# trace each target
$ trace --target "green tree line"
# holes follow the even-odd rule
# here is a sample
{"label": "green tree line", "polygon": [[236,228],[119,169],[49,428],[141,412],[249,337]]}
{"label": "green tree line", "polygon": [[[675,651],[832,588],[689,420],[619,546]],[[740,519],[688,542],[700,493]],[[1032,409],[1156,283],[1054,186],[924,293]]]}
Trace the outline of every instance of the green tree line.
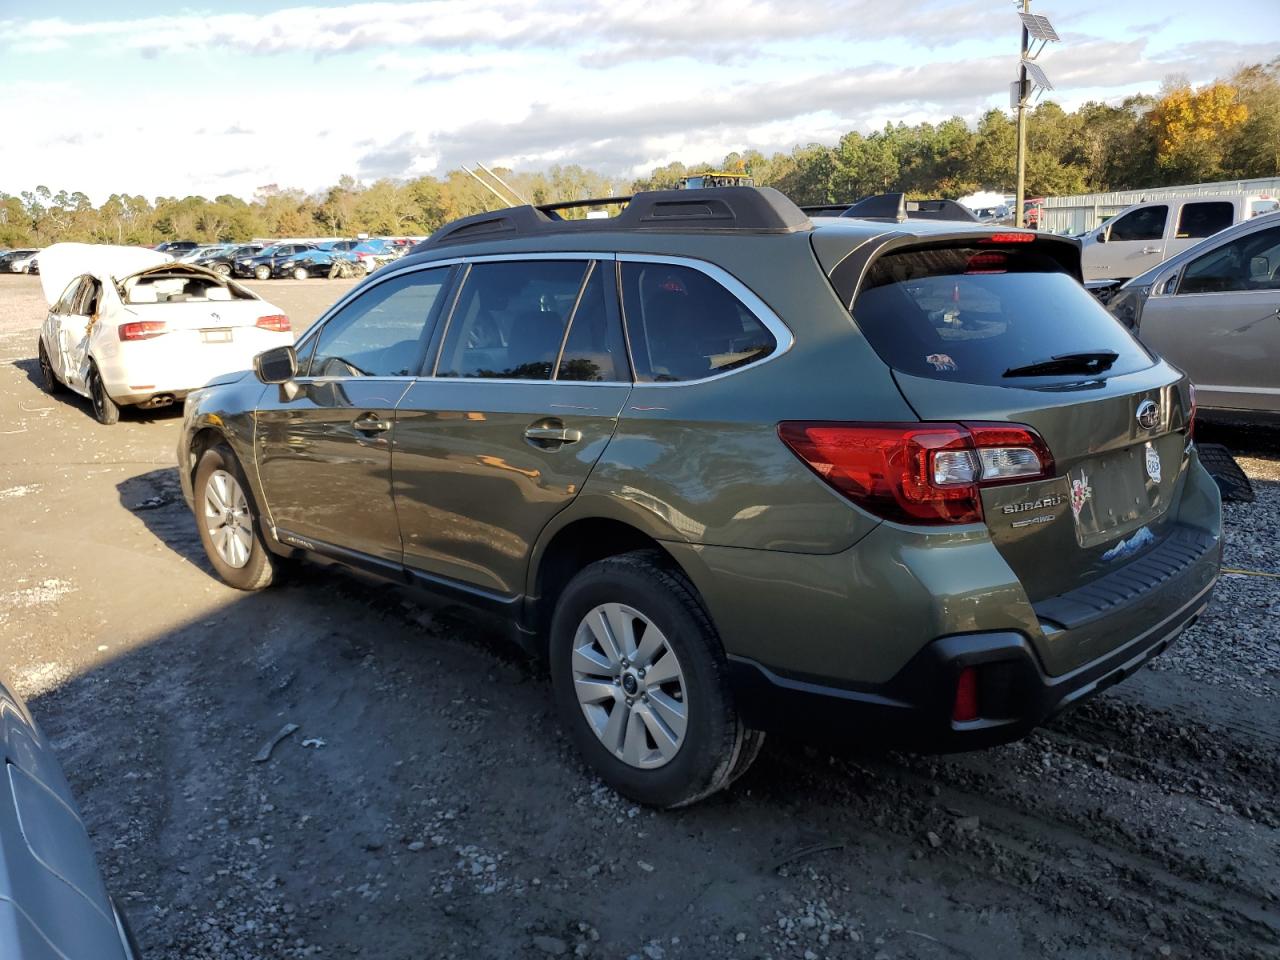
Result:
{"label": "green tree line", "polygon": [[[1040,103],[1029,115],[1027,179],[1029,195],[1055,195],[1280,175],[1280,59],[1253,65],[1197,89],[1177,77],[1166,81],[1159,94],[1132,96],[1116,106],[1092,101],[1069,113],[1053,102]],[[317,193],[271,185],[260,188],[251,201],[229,195],[148,198],[115,193],[96,208],[84,193],[38,187],[15,196],[0,192],[0,246],[39,245],[65,240],[151,245],[166,239],[232,241],[257,236],[423,235],[452,219],[501,206],[492,194],[462,169],[439,177],[424,176],[404,181],[382,179],[366,186],[350,176]],[[760,185],[774,186],[801,204],[842,202],[893,189],[918,197],[958,197],[981,189],[1010,190],[1014,174],[1016,132],[1012,118],[1001,110],[990,110],[973,127],[957,116],[940,123],[895,124],[867,135],[851,131],[832,146],[813,143],[768,156],[756,151],[733,153],[718,163],[669,164],[629,184],[576,165],[555,166],[545,172],[498,171],[505,181],[532,203],[547,203],[675,186],[683,176],[714,169],[748,171]]]}

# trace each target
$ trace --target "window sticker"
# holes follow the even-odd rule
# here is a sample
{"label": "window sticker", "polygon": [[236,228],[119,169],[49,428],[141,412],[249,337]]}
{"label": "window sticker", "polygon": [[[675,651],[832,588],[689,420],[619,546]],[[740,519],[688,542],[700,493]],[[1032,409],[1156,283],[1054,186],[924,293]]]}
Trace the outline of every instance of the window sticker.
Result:
{"label": "window sticker", "polygon": [[949,355],[941,353],[928,354],[925,361],[932,365],[935,370],[941,372],[953,372],[958,369],[957,364]]}

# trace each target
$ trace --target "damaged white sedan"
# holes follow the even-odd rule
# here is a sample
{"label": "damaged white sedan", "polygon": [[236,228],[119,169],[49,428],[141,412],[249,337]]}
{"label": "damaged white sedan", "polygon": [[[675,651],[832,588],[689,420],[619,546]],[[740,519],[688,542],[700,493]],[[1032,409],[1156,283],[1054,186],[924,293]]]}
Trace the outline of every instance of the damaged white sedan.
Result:
{"label": "damaged white sedan", "polygon": [[41,284],[50,309],[40,334],[39,361],[44,385],[51,393],[67,388],[90,399],[95,416],[103,425],[117,422],[122,405],[154,408],[171,405],[219,375],[250,368],[255,354],[294,342],[290,322],[284,312],[241,285],[204,268],[172,261],[167,254],[142,248],[62,242],[41,252]]}

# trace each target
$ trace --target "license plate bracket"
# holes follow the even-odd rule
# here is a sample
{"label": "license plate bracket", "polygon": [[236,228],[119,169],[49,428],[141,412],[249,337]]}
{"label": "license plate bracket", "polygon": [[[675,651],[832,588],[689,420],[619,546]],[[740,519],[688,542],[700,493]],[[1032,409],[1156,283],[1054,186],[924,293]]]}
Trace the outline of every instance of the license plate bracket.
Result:
{"label": "license plate bracket", "polygon": [[200,330],[202,341],[206,343],[224,343],[233,341],[233,334],[232,329],[228,327],[222,328],[205,328]]}

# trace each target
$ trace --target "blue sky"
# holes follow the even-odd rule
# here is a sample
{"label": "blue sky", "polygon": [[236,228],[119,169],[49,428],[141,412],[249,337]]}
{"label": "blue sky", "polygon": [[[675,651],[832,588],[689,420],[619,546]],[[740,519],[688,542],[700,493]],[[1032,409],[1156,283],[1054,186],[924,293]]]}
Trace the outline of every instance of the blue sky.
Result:
{"label": "blue sky", "polygon": [[[787,150],[797,143],[834,142],[844,131],[959,116],[972,120],[991,107],[1004,107],[1018,56],[1014,3],[1001,0],[669,0],[429,0],[425,2],[228,2],[190,6],[62,0],[54,16],[33,18],[33,5],[0,0],[0,102],[6,103],[6,135],[0,142],[0,190],[14,193],[37,186],[86,191],[96,202],[117,191],[155,195],[250,195],[264,183],[318,190],[347,172],[363,180],[433,173],[473,161],[528,169],[575,162],[626,178],[673,160],[717,159],[733,149]],[[1032,8],[1050,17],[1063,38],[1041,60],[1064,107],[1158,89],[1163,78],[1177,74],[1199,83],[1276,55],[1280,6],[1275,0],[1233,2],[1228,17],[1202,0],[1171,0],[1137,9],[1078,0],[1045,0]]]}

